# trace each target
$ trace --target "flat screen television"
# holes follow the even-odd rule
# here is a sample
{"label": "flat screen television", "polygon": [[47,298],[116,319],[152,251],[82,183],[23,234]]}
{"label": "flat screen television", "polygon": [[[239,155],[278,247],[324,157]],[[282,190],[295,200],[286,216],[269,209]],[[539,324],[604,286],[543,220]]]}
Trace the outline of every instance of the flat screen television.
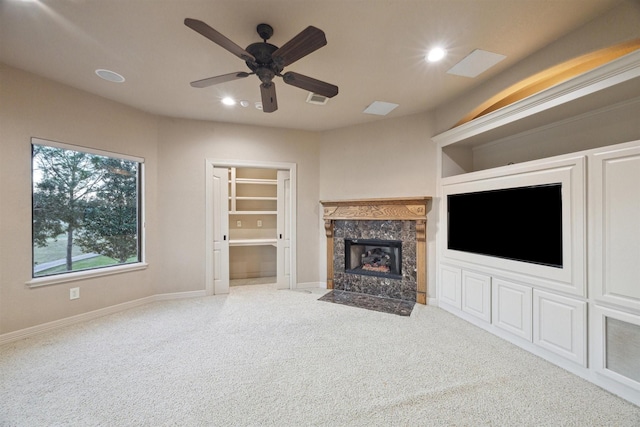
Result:
{"label": "flat screen television", "polygon": [[448,225],[447,235],[448,249],[561,268],[563,263],[562,196],[562,183],[549,184],[447,195]]}

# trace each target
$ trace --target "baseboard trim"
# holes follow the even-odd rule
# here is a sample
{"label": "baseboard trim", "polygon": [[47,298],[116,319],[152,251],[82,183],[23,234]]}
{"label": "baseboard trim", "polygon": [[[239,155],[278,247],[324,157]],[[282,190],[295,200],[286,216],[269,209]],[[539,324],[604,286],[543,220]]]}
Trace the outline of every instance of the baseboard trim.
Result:
{"label": "baseboard trim", "polygon": [[200,291],[194,291],[159,294],[138,299],[76,315],[34,326],[11,332],[0,335],[0,345],[6,344],[68,326],[73,325],[129,309],[141,306],[152,302],[179,299],[192,298],[206,296],[206,291],[202,290]]}
{"label": "baseboard trim", "polygon": [[197,291],[193,291],[170,293],[160,294],[154,295],[154,301],[159,301],[181,299],[194,298],[207,296],[205,290],[199,290]]}
{"label": "baseboard trim", "polygon": [[298,283],[295,285],[295,289],[306,289],[315,288],[326,289],[326,282],[306,282],[302,283]]}

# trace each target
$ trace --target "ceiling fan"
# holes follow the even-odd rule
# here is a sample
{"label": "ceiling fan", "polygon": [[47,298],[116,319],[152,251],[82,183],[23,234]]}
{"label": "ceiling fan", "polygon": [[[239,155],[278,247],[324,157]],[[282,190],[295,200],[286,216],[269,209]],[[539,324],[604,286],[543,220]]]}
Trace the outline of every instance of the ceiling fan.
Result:
{"label": "ceiling fan", "polygon": [[277,102],[275,85],[272,79],[276,76],[281,77],[285,83],[330,98],[338,94],[338,87],[334,85],[297,73],[289,71],[282,74],[283,69],[287,66],[327,44],[326,38],[323,31],[313,26],[308,27],[279,48],[266,42],[273,34],[273,29],[270,25],[262,23],[257,26],[257,33],[264,41],[250,44],[247,48],[243,49],[232,41],[205,23],[195,19],[187,18],[183,23],[187,26],[245,61],[251,72],[240,71],[208,78],[191,82],[191,87],[202,88],[247,77],[251,75],[257,75],[262,83],[260,83],[263,112],[273,112],[277,110]]}

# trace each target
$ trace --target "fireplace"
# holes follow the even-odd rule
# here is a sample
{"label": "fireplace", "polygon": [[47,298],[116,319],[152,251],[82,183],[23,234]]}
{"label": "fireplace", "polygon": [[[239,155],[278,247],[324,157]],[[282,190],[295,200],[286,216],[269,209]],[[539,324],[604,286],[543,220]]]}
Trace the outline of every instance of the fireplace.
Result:
{"label": "fireplace", "polygon": [[426,304],[427,287],[426,274],[426,234],[427,204],[431,201],[431,197],[407,197],[403,198],[322,201],[327,241],[327,288],[351,293],[366,294],[385,298],[416,302]]}
{"label": "fireplace", "polygon": [[382,277],[393,279],[402,279],[402,241],[396,240],[366,239],[345,239],[345,273]]}

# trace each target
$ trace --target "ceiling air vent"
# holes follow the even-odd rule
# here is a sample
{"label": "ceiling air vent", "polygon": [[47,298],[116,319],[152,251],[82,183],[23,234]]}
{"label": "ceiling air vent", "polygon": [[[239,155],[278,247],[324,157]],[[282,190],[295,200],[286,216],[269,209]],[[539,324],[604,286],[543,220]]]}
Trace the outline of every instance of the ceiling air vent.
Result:
{"label": "ceiling air vent", "polygon": [[321,105],[325,105],[328,101],[329,98],[312,92],[309,92],[309,94],[306,100],[307,103]]}

